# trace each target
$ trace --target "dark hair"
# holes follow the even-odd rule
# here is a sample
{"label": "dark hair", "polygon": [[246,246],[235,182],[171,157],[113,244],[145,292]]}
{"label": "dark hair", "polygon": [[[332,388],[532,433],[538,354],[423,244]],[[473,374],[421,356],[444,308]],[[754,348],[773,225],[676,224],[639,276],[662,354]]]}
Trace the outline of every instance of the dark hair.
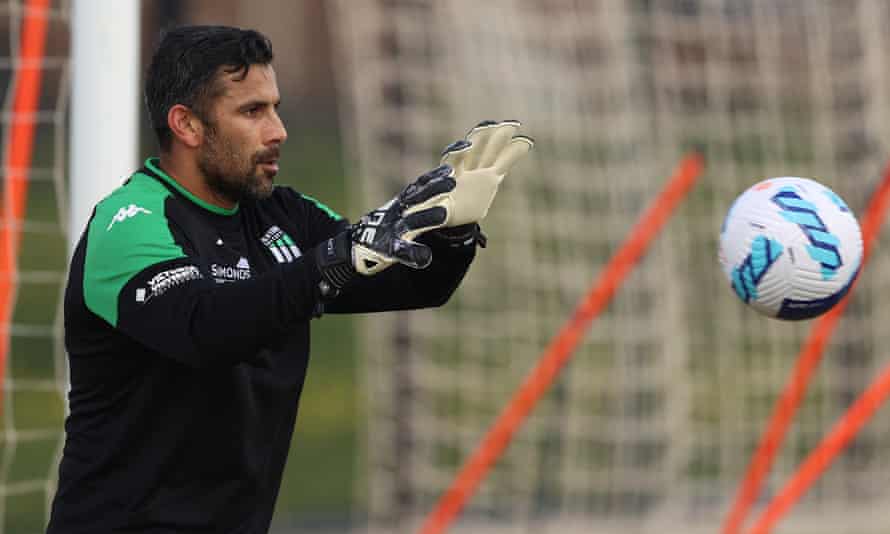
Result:
{"label": "dark hair", "polygon": [[272,63],[273,54],[270,40],[260,32],[224,26],[184,26],[170,30],[164,35],[151,60],[146,73],[144,95],[151,124],[156,133],[161,150],[168,150],[172,142],[172,133],[167,124],[167,114],[174,105],[180,104],[190,107],[203,121],[207,120],[211,102],[219,93],[216,85],[218,72],[222,69],[228,73],[240,72],[241,80],[246,76],[251,65]]}

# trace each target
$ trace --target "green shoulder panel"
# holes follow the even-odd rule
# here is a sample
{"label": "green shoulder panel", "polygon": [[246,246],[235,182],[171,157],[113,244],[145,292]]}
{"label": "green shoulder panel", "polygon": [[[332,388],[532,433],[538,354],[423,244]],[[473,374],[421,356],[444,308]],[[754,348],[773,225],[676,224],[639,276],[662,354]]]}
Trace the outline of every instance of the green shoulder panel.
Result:
{"label": "green shoulder panel", "polygon": [[335,220],[340,220],[344,218],[326,205],[318,200],[308,195],[300,193],[302,197],[312,203],[317,207],[324,212],[330,217]]}
{"label": "green shoulder panel", "polygon": [[165,201],[171,193],[161,184],[153,178],[137,173],[124,185],[99,202],[88,228],[86,253],[84,263],[83,291],[86,307],[116,327],[118,316],[118,297],[125,284],[134,276],[151,265],[185,256],[181,247],[176,243],[170,231],[165,213]]}

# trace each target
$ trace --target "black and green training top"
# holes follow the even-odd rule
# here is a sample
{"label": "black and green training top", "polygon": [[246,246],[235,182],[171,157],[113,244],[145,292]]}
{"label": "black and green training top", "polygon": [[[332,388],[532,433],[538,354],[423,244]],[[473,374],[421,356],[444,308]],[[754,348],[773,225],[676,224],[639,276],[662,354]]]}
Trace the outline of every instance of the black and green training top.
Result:
{"label": "black and green training top", "polygon": [[[216,207],[193,196],[160,169],[158,159],[149,159],[143,168],[97,205],[72,259],[65,299],[65,341],[70,363],[70,414],[66,421],[66,439],[48,533],[151,532],[260,533],[268,530],[288,451],[309,356],[309,322],[316,309],[319,274],[311,249],[344,229],[348,223],[325,206],[286,187],[276,187],[269,199],[243,201],[232,211]],[[335,301],[325,304],[325,312],[368,312],[436,306],[444,303],[458,286],[476,252],[472,242],[456,246],[432,232],[420,238],[434,249],[432,266],[420,272],[397,265],[374,277],[359,277]]]}

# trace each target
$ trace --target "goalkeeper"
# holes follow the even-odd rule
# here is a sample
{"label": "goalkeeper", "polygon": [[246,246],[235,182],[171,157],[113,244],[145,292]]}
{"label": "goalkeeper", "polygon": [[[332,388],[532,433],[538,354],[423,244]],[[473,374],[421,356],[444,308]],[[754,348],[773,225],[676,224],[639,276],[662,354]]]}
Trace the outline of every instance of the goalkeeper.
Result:
{"label": "goalkeeper", "polygon": [[69,357],[71,385],[65,443],[48,532],[55,533],[140,532],[266,532],[269,528],[308,363],[310,319],[326,313],[372,312],[438,306],[447,301],[464,276],[482,239],[478,228],[505,174],[532,146],[530,139],[515,135],[517,122],[484,122],[446,149],[442,165],[411,182],[388,203],[351,224],[315,200],[274,183],[286,131],[277,112],[279,97],[269,40],[257,32],[217,26],[189,26],[169,31],[156,50],[146,75],[145,100],[160,146],[160,157],[148,159],[122,186],[98,203],[72,257],[65,299],[65,342]]}

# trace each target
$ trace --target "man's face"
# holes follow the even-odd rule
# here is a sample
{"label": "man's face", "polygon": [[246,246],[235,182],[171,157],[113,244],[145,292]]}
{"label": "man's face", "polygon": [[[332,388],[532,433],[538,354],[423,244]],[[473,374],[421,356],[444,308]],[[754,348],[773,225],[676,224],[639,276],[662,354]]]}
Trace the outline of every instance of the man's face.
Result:
{"label": "man's face", "polygon": [[251,65],[246,77],[240,78],[241,72],[232,73],[220,72],[218,83],[222,84],[221,94],[213,99],[207,114],[204,139],[198,151],[198,165],[211,189],[217,194],[232,202],[237,202],[244,198],[266,198],[271,194],[274,178],[279,169],[280,146],[288,136],[277,111],[280,99],[274,69],[269,65]]}

